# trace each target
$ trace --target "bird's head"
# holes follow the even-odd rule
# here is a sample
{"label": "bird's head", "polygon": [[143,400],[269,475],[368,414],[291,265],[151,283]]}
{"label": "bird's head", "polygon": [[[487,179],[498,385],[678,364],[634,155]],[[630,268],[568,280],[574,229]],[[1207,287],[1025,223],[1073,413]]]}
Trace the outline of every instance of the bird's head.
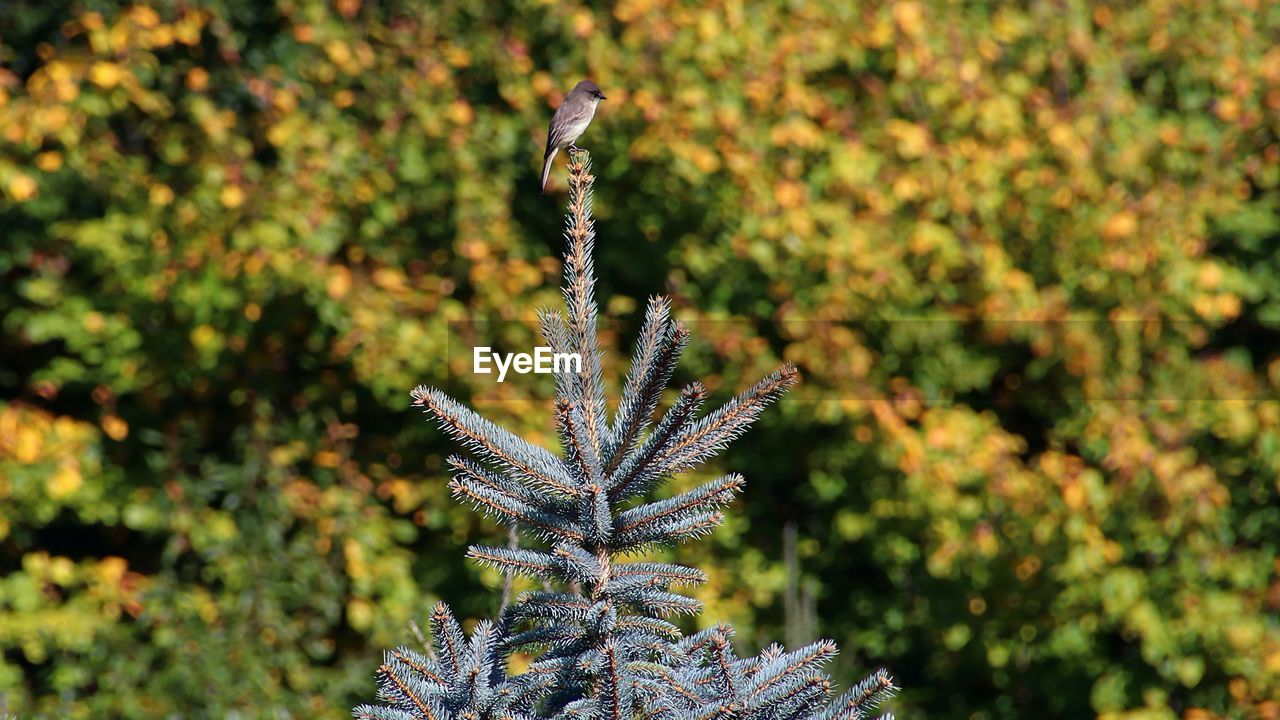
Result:
{"label": "bird's head", "polygon": [[583,80],[574,87],[573,92],[585,94],[592,99],[598,101],[607,99],[598,86],[593,82],[589,80]]}

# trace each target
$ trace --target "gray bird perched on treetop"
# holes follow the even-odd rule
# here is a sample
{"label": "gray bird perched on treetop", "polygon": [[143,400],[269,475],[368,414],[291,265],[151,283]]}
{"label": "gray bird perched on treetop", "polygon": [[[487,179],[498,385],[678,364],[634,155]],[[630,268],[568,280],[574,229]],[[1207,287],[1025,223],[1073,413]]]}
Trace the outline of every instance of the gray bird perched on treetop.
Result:
{"label": "gray bird perched on treetop", "polygon": [[549,127],[541,179],[541,189],[545,194],[545,188],[554,157],[560,149],[567,147],[576,151],[575,141],[582,136],[593,118],[599,102],[607,98],[595,83],[589,80],[582,80],[570,91],[554,114]]}

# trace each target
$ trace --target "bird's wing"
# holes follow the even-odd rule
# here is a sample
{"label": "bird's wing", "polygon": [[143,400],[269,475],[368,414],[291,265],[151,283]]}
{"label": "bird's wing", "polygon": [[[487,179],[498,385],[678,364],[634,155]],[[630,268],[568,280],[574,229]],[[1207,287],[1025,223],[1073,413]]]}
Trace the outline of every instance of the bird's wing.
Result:
{"label": "bird's wing", "polygon": [[558,148],[568,143],[571,136],[576,132],[591,119],[593,109],[589,104],[573,109],[568,108],[567,102],[556,111],[550,124],[548,132],[547,150],[546,154],[550,154],[552,148]]}

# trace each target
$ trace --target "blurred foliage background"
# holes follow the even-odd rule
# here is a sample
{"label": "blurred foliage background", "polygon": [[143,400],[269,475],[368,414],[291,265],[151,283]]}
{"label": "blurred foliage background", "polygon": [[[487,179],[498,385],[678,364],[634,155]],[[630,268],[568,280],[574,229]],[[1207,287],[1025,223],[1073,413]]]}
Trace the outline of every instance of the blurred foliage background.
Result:
{"label": "blurred foliage background", "polygon": [[533,345],[528,320],[558,299],[563,162],[546,197],[536,191],[544,128],[563,91],[588,76],[609,95],[585,138],[597,168],[598,259],[613,381],[622,374],[644,296],[669,291],[698,336],[677,382],[700,378],[726,396],[784,359],[800,365],[806,383],[712,469],[744,471],[749,489],[722,531],[673,555],[711,571],[702,623],[736,622],[744,648],[827,635],[841,643],[844,678],[886,664],[905,686],[900,717],[1189,718],[1280,717],[1280,48],[1280,5],[1265,0],[1090,2],[617,1],[189,0],[132,5],[93,0],[5,0],[0,18],[0,708],[25,717],[344,718],[353,702],[371,698],[380,648],[412,640],[407,624],[443,598],[472,620],[495,612],[502,580],[461,560],[466,543],[503,541],[501,532],[448,501],[441,463],[450,446],[407,406],[413,384],[443,385],[527,437],[552,443],[548,385],[467,375],[457,328],[499,327],[509,349]]}

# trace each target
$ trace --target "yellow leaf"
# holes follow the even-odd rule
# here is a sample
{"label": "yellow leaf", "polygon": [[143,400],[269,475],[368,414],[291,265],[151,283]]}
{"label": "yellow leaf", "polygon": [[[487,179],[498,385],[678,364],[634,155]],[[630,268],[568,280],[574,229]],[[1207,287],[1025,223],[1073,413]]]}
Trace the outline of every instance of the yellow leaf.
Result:
{"label": "yellow leaf", "polygon": [[124,558],[114,556],[110,556],[102,559],[98,564],[98,572],[102,580],[108,584],[118,584],[123,577],[128,567],[127,562]]}
{"label": "yellow leaf", "polygon": [[1049,128],[1048,137],[1051,143],[1061,147],[1065,147],[1073,141],[1075,136],[1071,126],[1065,123],[1058,123]]}
{"label": "yellow leaf", "polygon": [[1266,670],[1271,673],[1280,674],[1280,648],[1276,648],[1267,654],[1264,663]]}
{"label": "yellow leaf", "polygon": [[173,44],[174,40],[174,35],[173,28],[167,25],[163,25],[156,28],[149,33],[148,40],[152,48],[164,48]]}
{"label": "yellow leaf", "polygon": [[873,48],[880,48],[889,44],[893,38],[893,26],[887,19],[877,18],[873,23],[867,38],[867,44]]}
{"label": "yellow leaf", "polygon": [[892,188],[894,195],[901,200],[908,201],[914,199],[920,195],[921,187],[920,183],[915,177],[908,175],[902,175],[894,181]]}
{"label": "yellow leaf", "polygon": [[396,268],[385,267],[375,270],[372,276],[373,282],[379,287],[392,291],[403,290],[407,287],[406,282],[406,278],[402,271]]}
{"label": "yellow leaf", "polygon": [[913,0],[896,3],[892,11],[895,22],[905,34],[913,36],[920,34],[923,29],[923,22],[924,14],[922,4]]}
{"label": "yellow leaf", "polygon": [[43,439],[40,432],[30,426],[20,426],[17,430],[17,438],[13,448],[13,456],[21,463],[33,463],[41,457],[43,450]]}
{"label": "yellow leaf", "polygon": [[434,64],[428,70],[426,74],[426,78],[431,85],[437,87],[443,86],[450,79],[450,74],[447,68],[440,64]]}
{"label": "yellow leaf", "polygon": [[347,606],[347,615],[353,629],[360,630],[365,630],[372,624],[373,613],[371,605],[367,601],[360,599],[352,599]]}
{"label": "yellow leaf", "polygon": [[348,63],[351,59],[351,52],[349,47],[344,43],[338,40],[330,40],[324,47],[326,53],[335,64],[342,65]]}
{"label": "yellow leaf", "polygon": [[221,203],[226,207],[230,209],[236,208],[242,205],[245,198],[244,193],[239,186],[233,185],[227,185],[221,190],[219,198]]}
{"label": "yellow leaf", "polygon": [[585,9],[580,9],[574,13],[571,23],[574,32],[577,37],[584,39],[589,37],[595,33],[595,24],[594,19],[590,11]]}
{"label": "yellow leaf", "polygon": [[33,198],[37,193],[38,188],[34,180],[25,174],[19,174],[9,180],[8,186],[8,190],[11,196],[18,202],[24,202]]}
{"label": "yellow leaf", "polygon": [[174,192],[170,187],[164,184],[157,184],[150,187],[149,192],[149,199],[152,204],[162,206],[170,204],[174,199]]}
{"label": "yellow leaf", "polygon": [[1217,288],[1222,280],[1223,274],[1221,267],[1217,264],[1212,262],[1207,262],[1200,265],[1197,275],[1197,283],[1199,287],[1205,290],[1213,290]]}
{"label": "yellow leaf", "polygon": [[1137,231],[1137,217],[1132,211],[1124,210],[1110,217],[1105,224],[1103,230],[1103,236],[1110,240],[1118,240],[1130,237]]}
{"label": "yellow leaf", "polygon": [[799,183],[794,181],[784,180],[778,182],[774,187],[774,196],[776,201],[781,207],[788,208],[795,208],[803,203],[805,194],[803,186]]}
{"label": "yellow leaf", "polygon": [[983,524],[978,527],[976,532],[975,542],[978,549],[981,554],[987,557],[991,557],[995,555],[999,548],[999,544],[994,532],[989,525]]}
{"label": "yellow leaf", "polygon": [[1064,502],[1072,511],[1078,511],[1084,508],[1085,504],[1085,495],[1083,487],[1078,481],[1071,480],[1063,484],[1062,492]]}
{"label": "yellow leaf", "polygon": [[281,122],[271,126],[267,133],[268,142],[277,147],[283,146],[292,134],[292,123],[286,122]]}
{"label": "yellow leaf", "polygon": [[89,75],[89,79],[96,85],[104,89],[109,89],[119,84],[124,74],[120,67],[116,64],[103,61],[99,61],[92,66]]}
{"label": "yellow leaf", "polygon": [[56,584],[66,587],[75,579],[75,574],[76,566],[68,557],[52,557],[48,567],[49,575],[49,579]]}
{"label": "yellow leaf", "polygon": [[104,431],[110,438],[116,441],[120,441],[127,437],[129,430],[128,423],[116,415],[107,415],[102,419],[101,424]]}
{"label": "yellow leaf", "polygon": [[457,125],[469,125],[475,117],[474,110],[470,104],[462,100],[458,100],[450,104],[446,112],[449,119]]}
{"label": "yellow leaf", "polygon": [[547,95],[554,89],[554,84],[550,75],[544,71],[539,71],[534,73],[530,80],[530,84],[536,93],[543,96]]}
{"label": "yellow leaf", "polygon": [[471,63],[471,52],[465,48],[452,45],[448,45],[444,48],[443,53],[448,64],[456,68],[461,68],[468,67]]}
{"label": "yellow leaf", "polygon": [[1240,102],[1236,99],[1232,97],[1227,97],[1219,101],[1216,106],[1215,111],[1219,118],[1226,122],[1232,122],[1239,118],[1241,109]]}
{"label": "yellow leaf", "polygon": [[200,39],[201,29],[204,23],[202,18],[197,12],[191,12],[183,20],[173,26],[174,35],[178,42],[191,46],[198,44]]}
{"label": "yellow leaf", "polygon": [[1213,317],[1216,305],[1214,296],[1202,293],[1195,296],[1192,301],[1192,306],[1197,315],[1206,318]]}
{"label": "yellow leaf", "polygon": [[928,131],[920,125],[897,119],[886,122],[886,132],[897,140],[897,152],[905,159],[915,159],[921,157],[927,149],[929,140]]}
{"label": "yellow leaf", "polygon": [[690,150],[690,158],[694,165],[702,172],[706,174],[712,173],[719,169],[720,165],[719,159],[716,153],[706,147],[698,145]]}
{"label": "yellow leaf", "polygon": [[63,161],[62,155],[56,151],[46,151],[38,154],[35,160],[36,166],[43,171],[48,172],[52,172],[61,168]]}
{"label": "yellow leaf", "polygon": [[649,12],[653,4],[652,0],[621,0],[614,5],[614,15],[620,22],[629,23],[639,19]]}
{"label": "yellow leaf", "polygon": [[141,27],[148,29],[154,28],[159,24],[160,20],[158,13],[150,7],[143,5],[136,5],[131,8],[129,12],[134,22]]}
{"label": "yellow leaf", "polygon": [[347,295],[350,290],[352,283],[352,277],[349,269],[343,266],[335,266],[330,269],[329,276],[326,283],[326,291],[330,298],[337,300]]}
{"label": "yellow leaf", "polygon": [[88,332],[96,334],[101,332],[105,327],[105,318],[101,313],[94,311],[90,311],[83,316],[82,321],[82,325]]}
{"label": "yellow leaf", "polygon": [[340,461],[340,456],[335,452],[326,450],[318,452],[313,456],[313,463],[319,467],[332,468],[337,466]]}
{"label": "yellow leaf", "polygon": [[83,479],[80,470],[74,463],[69,462],[61,464],[49,479],[47,486],[50,497],[54,499],[61,499],[74,493],[82,487]]}
{"label": "yellow leaf", "polygon": [[217,342],[218,334],[216,330],[210,325],[204,324],[193,329],[189,335],[192,345],[201,350],[205,350],[210,348]]}
{"label": "yellow leaf", "polygon": [[1225,293],[1217,296],[1215,300],[1215,307],[1218,315],[1225,319],[1233,319],[1239,315],[1242,308],[1242,304],[1240,299],[1237,295],[1230,293]]}
{"label": "yellow leaf", "polygon": [[186,85],[189,90],[196,92],[204,90],[208,84],[209,74],[204,68],[196,67],[189,71],[186,78]]}

